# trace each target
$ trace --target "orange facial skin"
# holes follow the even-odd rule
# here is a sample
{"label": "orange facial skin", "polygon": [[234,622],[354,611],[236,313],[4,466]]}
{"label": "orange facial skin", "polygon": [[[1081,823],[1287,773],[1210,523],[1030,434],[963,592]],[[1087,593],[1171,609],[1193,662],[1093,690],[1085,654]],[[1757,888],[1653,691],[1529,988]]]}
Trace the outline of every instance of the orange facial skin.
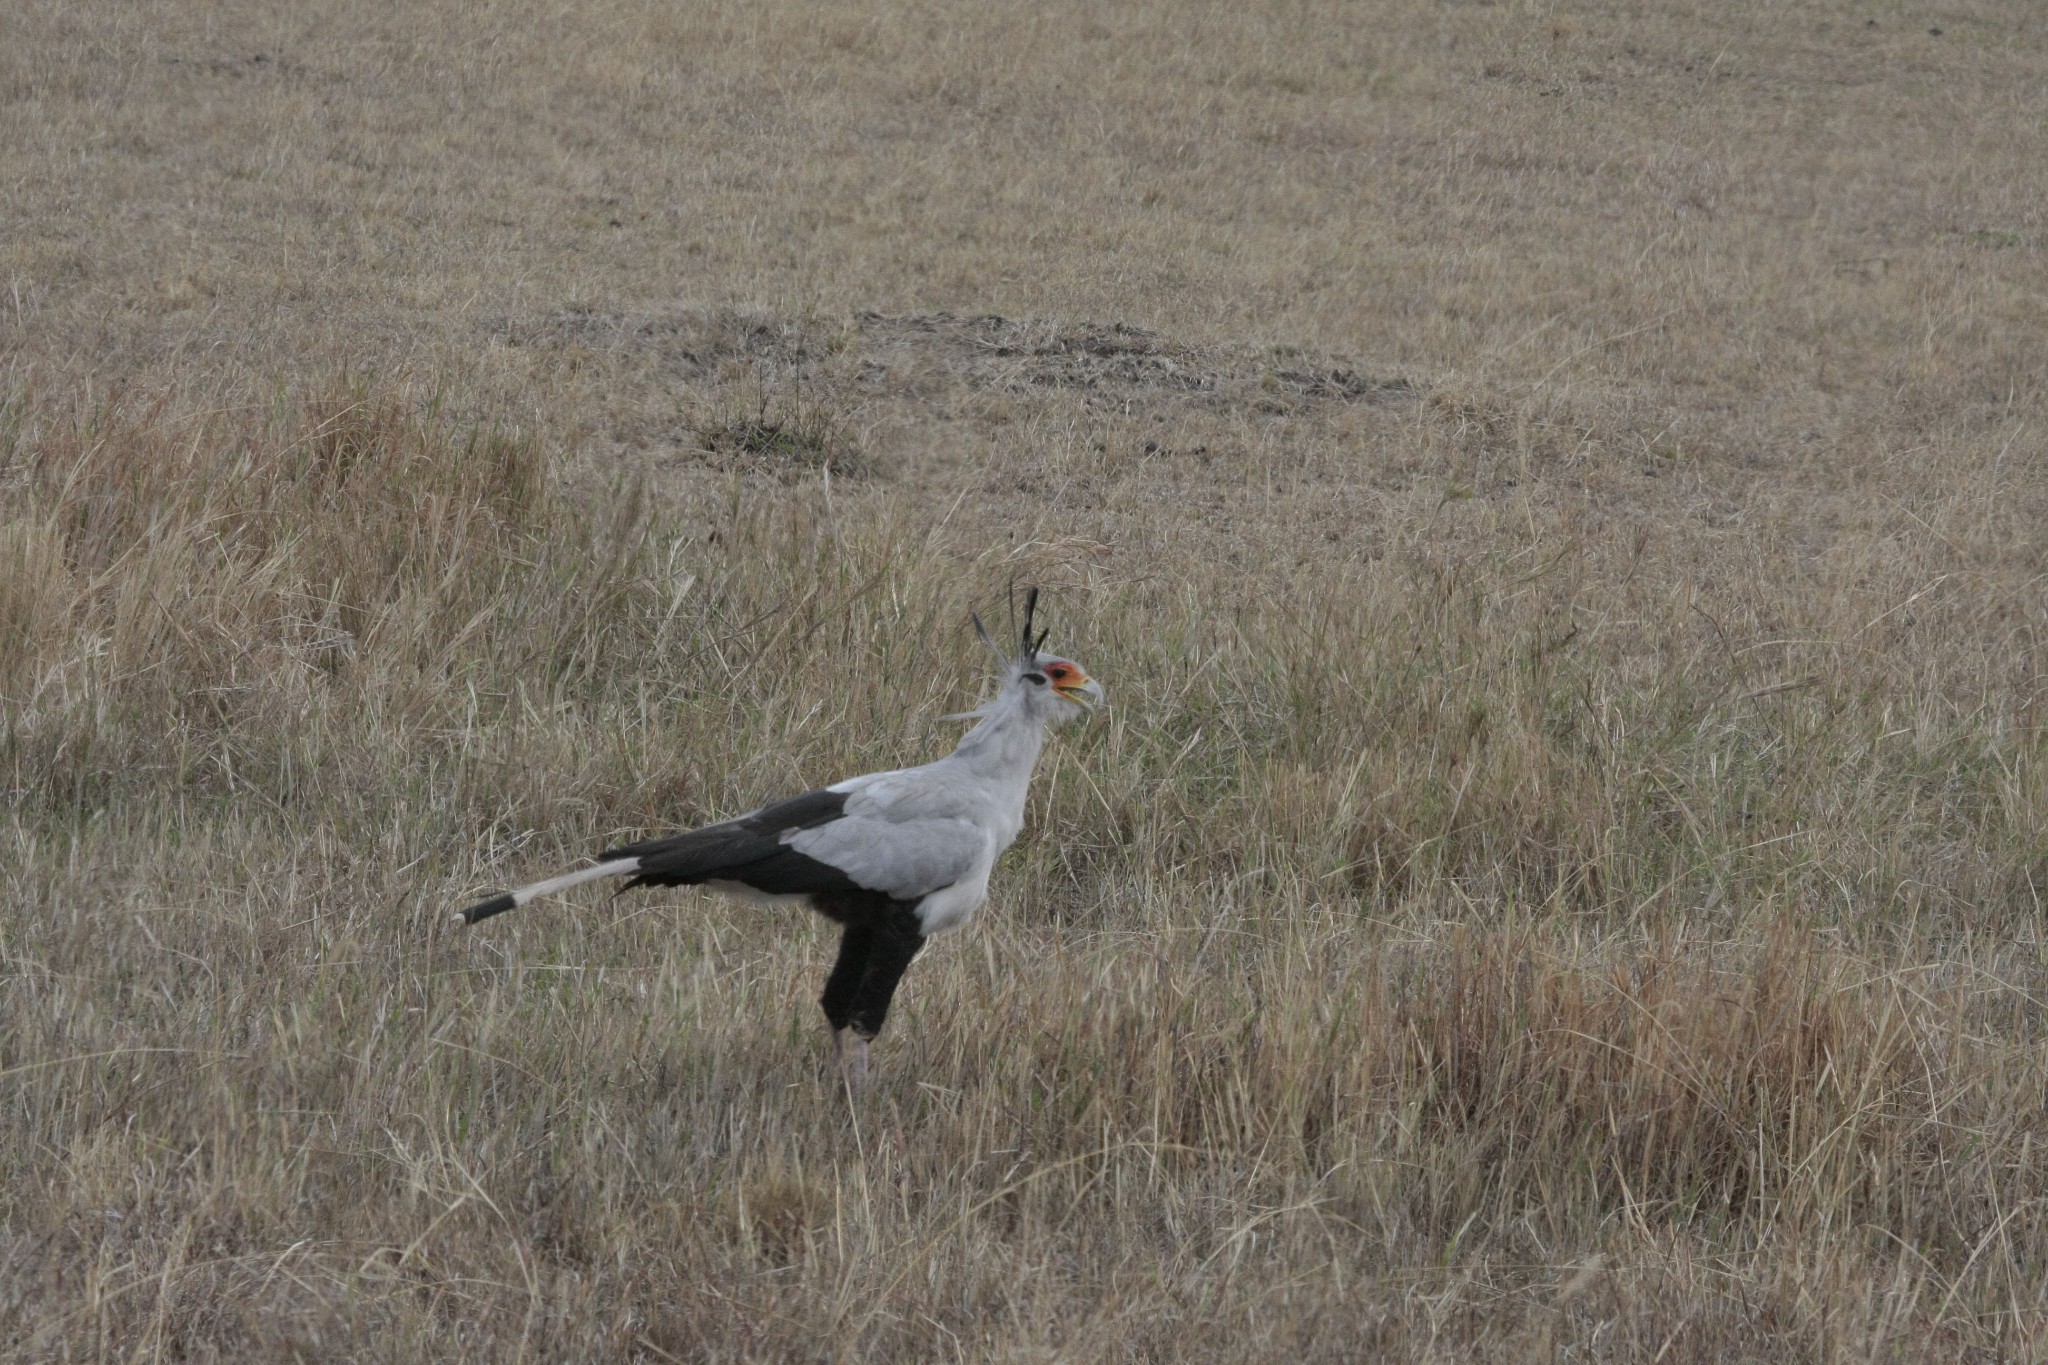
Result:
{"label": "orange facial skin", "polygon": [[1085,671],[1071,661],[1056,659],[1042,663],[1039,670],[1044,673],[1054,689],[1069,700],[1087,704],[1083,691],[1090,681]]}

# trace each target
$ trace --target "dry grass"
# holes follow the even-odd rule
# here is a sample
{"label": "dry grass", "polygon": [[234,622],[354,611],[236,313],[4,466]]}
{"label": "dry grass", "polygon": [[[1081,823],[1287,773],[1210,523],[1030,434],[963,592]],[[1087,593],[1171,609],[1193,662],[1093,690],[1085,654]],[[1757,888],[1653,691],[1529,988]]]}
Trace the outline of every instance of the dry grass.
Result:
{"label": "dry grass", "polygon": [[[17,1359],[1283,1359],[1805,1361],[2039,1358],[2048,1317],[2048,775],[2042,252],[2048,151],[2035,106],[2048,47],[2030,10],[1294,5],[1173,9],[613,4],[555,13],[520,5],[177,10],[27,5],[0,54],[0,385],[0,1149],[0,1343]],[[981,921],[916,964],[857,1111],[828,1084],[814,1004],[827,934],[804,918],[678,895],[544,907],[466,934],[442,926],[450,903],[632,833],[730,812],[800,783],[932,754],[981,681],[964,617],[1022,580],[1053,591],[1056,639],[1106,680],[1114,709],[1049,751],[1026,834]]]}

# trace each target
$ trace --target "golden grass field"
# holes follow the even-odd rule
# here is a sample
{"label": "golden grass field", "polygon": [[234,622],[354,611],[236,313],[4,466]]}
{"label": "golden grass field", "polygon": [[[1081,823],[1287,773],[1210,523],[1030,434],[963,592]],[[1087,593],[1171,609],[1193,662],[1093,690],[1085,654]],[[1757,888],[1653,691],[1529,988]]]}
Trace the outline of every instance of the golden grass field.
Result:
{"label": "golden grass field", "polygon": [[[2034,4],[893,3],[16,4],[0,47],[0,1354],[11,1360],[1996,1361],[2048,1356],[2048,122],[2048,27]],[[1106,683],[1111,710],[1054,741],[989,907],[914,964],[858,1105],[837,1086],[815,997],[833,942],[814,917],[680,893],[573,896],[463,931],[448,911],[602,847],[948,748],[987,678],[966,617],[1042,583],[1053,639]]]}

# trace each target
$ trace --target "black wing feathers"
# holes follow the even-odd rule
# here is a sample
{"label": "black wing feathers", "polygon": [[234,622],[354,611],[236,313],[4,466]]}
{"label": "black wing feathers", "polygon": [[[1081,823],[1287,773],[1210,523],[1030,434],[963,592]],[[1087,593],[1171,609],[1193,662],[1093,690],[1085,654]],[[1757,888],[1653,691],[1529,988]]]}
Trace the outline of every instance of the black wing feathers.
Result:
{"label": "black wing feathers", "polygon": [[842,817],[849,794],[819,789],[769,805],[738,819],[692,831],[618,847],[603,853],[602,860],[637,857],[640,866],[620,890],[646,885],[690,885],[710,881],[734,882],[768,895],[801,895],[860,889],[840,870],[792,849],[782,842],[783,835],[823,825]]}

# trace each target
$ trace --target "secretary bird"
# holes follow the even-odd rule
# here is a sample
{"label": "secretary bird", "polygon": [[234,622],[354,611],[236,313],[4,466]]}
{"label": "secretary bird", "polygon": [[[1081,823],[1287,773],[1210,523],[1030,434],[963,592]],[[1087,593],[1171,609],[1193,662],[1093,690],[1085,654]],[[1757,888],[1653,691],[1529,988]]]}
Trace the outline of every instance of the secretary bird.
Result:
{"label": "secretary bird", "polygon": [[923,766],[862,775],[785,799],[714,825],[609,849],[595,865],[486,899],[454,915],[469,925],[588,881],[627,876],[622,887],[700,885],[754,899],[803,901],[843,927],[838,954],[820,997],[848,1087],[857,1093],[865,1083],[869,1042],[880,1032],[900,978],[930,936],[964,925],[986,899],[992,865],[1022,829],[1026,792],[1048,728],[1078,718],[1099,706],[1104,692],[1077,662],[1042,652],[1045,635],[1032,636],[1038,590],[1027,593],[1020,648],[1009,657],[975,616],[972,624],[1004,669],[996,696],[962,717],[979,720],[950,755]]}

